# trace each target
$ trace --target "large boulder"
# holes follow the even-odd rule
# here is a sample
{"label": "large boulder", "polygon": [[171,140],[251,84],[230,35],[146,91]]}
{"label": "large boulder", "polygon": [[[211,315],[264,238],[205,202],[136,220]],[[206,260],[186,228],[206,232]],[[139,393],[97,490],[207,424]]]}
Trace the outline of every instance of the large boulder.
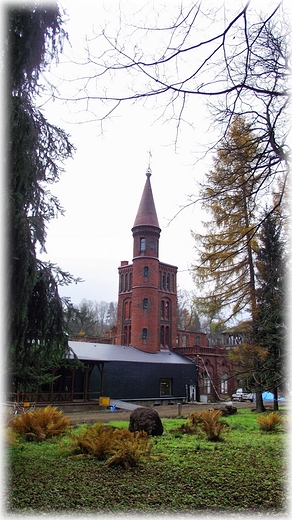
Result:
{"label": "large boulder", "polygon": [[155,409],[149,408],[144,407],[142,408],[138,408],[133,411],[130,416],[129,431],[131,432],[140,431],[144,431],[153,436],[159,436],[163,434],[163,426],[159,415]]}

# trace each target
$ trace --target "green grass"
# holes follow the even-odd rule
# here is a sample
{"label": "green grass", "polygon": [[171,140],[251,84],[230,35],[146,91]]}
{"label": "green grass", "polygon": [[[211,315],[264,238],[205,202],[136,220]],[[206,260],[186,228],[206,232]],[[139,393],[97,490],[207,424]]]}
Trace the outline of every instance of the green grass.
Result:
{"label": "green grass", "polygon": [[[208,442],[203,434],[191,436],[174,432],[187,419],[162,419],[164,430],[163,436],[153,438],[153,457],[146,462],[128,470],[118,467],[105,467],[102,462],[88,458],[74,458],[68,452],[68,434],[57,440],[50,440],[38,443],[19,442],[18,446],[8,446],[6,461],[7,471],[6,510],[10,513],[86,513],[160,513],[235,512],[246,513],[263,512],[269,514],[286,512],[286,483],[287,477],[286,434],[284,430],[274,433],[263,433],[256,422],[257,415],[247,410],[240,410],[237,414],[224,419],[228,424],[222,442]],[[110,424],[120,427],[128,427],[128,422],[112,420]]]}

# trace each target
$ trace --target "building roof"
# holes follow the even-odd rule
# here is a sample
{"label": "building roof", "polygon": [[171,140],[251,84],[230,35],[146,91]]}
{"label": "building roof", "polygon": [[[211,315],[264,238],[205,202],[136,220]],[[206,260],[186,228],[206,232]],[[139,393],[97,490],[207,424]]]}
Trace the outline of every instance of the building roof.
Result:
{"label": "building roof", "polygon": [[192,364],[193,362],[186,358],[176,353],[165,350],[158,351],[157,353],[147,353],[130,346],[113,345],[96,343],[73,341],[68,341],[69,346],[80,361],[96,361],[105,362],[118,361],[122,362],[153,363],[176,364]]}
{"label": "building roof", "polygon": [[136,217],[133,227],[142,226],[152,226],[156,227],[160,229],[155,206],[151,185],[150,181],[151,171],[149,167],[146,174],[147,178],[140,202],[140,203]]}

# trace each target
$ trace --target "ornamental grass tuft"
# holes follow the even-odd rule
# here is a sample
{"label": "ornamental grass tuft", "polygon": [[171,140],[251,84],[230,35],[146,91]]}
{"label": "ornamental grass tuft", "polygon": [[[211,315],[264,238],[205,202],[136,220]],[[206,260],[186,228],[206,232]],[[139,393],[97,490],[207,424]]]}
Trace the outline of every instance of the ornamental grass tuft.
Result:
{"label": "ornamental grass tuft", "polygon": [[127,469],[136,466],[140,461],[144,460],[150,455],[151,447],[151,441],[147,433],[143,431],[135,432],[131,432],[125,428],[120,429],[100,423],[95,423],[94,425],[88,426],[77,434],[72,432],[71,439],[73,452],[78,455],[92,457],[105,462],[105,466],[122,466]]}
{"label": "ornamental grass tuft", "polygon": [[256,421],[259,425],[261,430],[267,432],[271,432],[277,430],[279,426],[282,426],[285,422],[285,418],[278,412],[270,412],[270,413],[262,415],[256,419]]}
{"label": "ornamental grass tuft", "polygon": [[187,421],[179,429],[182,433],[191,434],[197,434],[202,432],[206,435],[208,440],[214,442],[222,440],[222,433],[226,427],[226,423],[220,421],[222,415],[222,411],[218,410],[204,410],[206,411],[195,412],[191,412]]}
{"label": "ornamental grass tuft", "polygon": [[55,407],[50,405],[44,408],[41,408],[22,414],[11,421],[10,426],[12,430],[24,438],[28,441],[43,441],[55,436],[58,437],[66,431],[70,426],[70,421],[68,417],[64,416],[62,411],[60,411]]}

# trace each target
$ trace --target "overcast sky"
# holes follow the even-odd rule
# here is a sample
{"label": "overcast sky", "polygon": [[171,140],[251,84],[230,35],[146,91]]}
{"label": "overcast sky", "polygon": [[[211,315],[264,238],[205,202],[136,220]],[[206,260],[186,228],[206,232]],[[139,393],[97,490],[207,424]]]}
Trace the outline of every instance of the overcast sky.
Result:
{"label": "overcast sky", "polygon": [[[145,103],[124,104],[101,126],[95,115],[103,115],[108,107],[97,102],[90,105],[91,112],[85,112],[83,104],[53,100],[45,96],[40,103],[49,122],[58,125],[71,135],[71,141],[77,149],[73,158],[66,161],[59,183],[52,185],[51,190],[58,198],[66,213],[50,222],[46,243],[47,253],[40,257],[53,262],[76,277],[81,277],[85,282],[60,288],[60,294],[71,298],[72,303],[78,304],[83,299],[102,301],[118,301],[118,268],[122,260],[132,261],[133,238],[131,232],[146,179],[145,175],[149,162],[149,150],[151,150],[151,181],[158,218],[162,231],[160,241],[160,260],[178,266],[178,287],[196,292],[189,270],[195,258],[194,241],[190,231],[202,231],[201,221],[205,218],[199,205],[188,207],[172,220],[180,208],[189,203],[189,196],[198,193],[197,184],[209,170],[212,163],[211,153],[198,162],[199,157],[203,157],[206,143],[216,141],[215,128],[202,98],[193,101],[186,119],[193,125],[184,124],[180,129],[179,138],[176,148],[174,144],[176,136],[176,119],[160,117],[163,113],[165,97]],[[94,75],[93,65],[77,66],[84,61],[85,39],[90,38],[90,47],[96,56],[103,52],[101,38],[92,39],[104,26],[108,34],[114,36],[119,28],[120,16],[127,18],[129,31],[133,31],[133,23],[150,25],[155,18],[161,25],[170,23],[174,11],[180,4],[179,0],[110,0],[100,1],[60,0],[59,5],[66,10],[68,19],[65,28],[69,35],[70,45],[66,44],[58,66],[51,68],[49,79],[59,90],[60,97],[64,99],[76,93],[80,77],[84,75]],[[203,2],[204,9],[220,10],[220,30],[227,19],[230,8],[238,10],[242,2],[225,1],[219,2],[214,0]],[[122,91],[130,75],[125,74],[104,87]],[[206,17],[207,30],[200,25],[203,34],[218,34],[211,17]],[[159,46],[162,33],[156,31],[153,46]],[[259,10],[265,3],[257,0],[251,3]],[[96,85],[101,91],[102,78],[97,78]],[[183,6],[192,5],[192,0],[184,0]],[[185,66],[193,70],[194,64],[185,62]],[[274,0],[269,0],[268,4],[275,4]]]}
{"label": "overcast sky", "polygon": [[[118,268],[122,260],[132,261],[133,238],[131,232],[146,179],[146,173],[151,149],[152,188],[161,231],[159,260],[178,266],[178,286],[189,291],[196,290],[188,270],[194,260],[194,242],[190,230],[199,231],[202,215],[199,206],[184,209],[170,224],[169,222],[181,207],[189,202],[189,196],[198,190],[196,183],[202,176],[212,158],[196,164],[204,137],[204,129],[208,130],[207,113],[201,101],[196,107],[196,114],[192,116],[194,128],[185,127],[175,150],[175,123],[156,118],[162,111],[154,108],[150,110],[148,106],[125,104],[103,126],[103,135],[97,121],[80,125],[83,115],[79,113],[81,107],[55,101],[46,103],[44,110],[49,121],[58,125],[71,134],[71,140],[77,149],[73,159],[66,160],[65,169],[58,184],[52,186],[51,190],[59,199],[65,210],[65,216],[60,216],[49,224],[47,239],[47,254],[41,257],[53,262],[77,277],[81,277],[85,282],[60,288],[60,294],[71,298],[72,303],[79,304],[83,298],[99,301],[118,301]],[[81,57],[85,36],[91,33],[93,26],[97,29],[104,17],[112,20],[113,10],[110,16],[108,10],[110,2],[106,2],[107,9],[102,11],[102,3],[69,1],[62,0],[60,4],[66,8],[69,19],[66,25],[72,48],[65,47],[65,56],[51,78],[58,84],[63,74],[77,73],[74,64],[68,67],[68,57]],[[61,97],[70,92],[71,85],[63,81],[60,86]],[[148,2],[135,2],[135,6],[145,4]],[[130,3],[123,3],[130,8]]]}
{"label": "overcast sky", "polygon": [[[164,116],[166,96],[137,104],[124,103],[101,125],[99,120],[111,107],[98,101],[91,102],[89,108],[82,102],[70,103],[59,100],[53,100],[45,95],[40,104],[50,122],[59,126],[71,135],[71,141],[77,149],[73,159],[66,160],[60,182],[50,187],[65,210],[65,216],[60,216],[49,224],[46,244],[47,254],[40,257],[56,264],[76,277],[81,277],[85,282],[60,288],[60,295],[69,297],[76,305],[83,299],[102,301],[118,301],[118,268],[122,260],[132,261],[133,238],[131,232],[146,179],[145,175],[149,162],[149,150],[151,150],[152,189],[161,230],[159,260],[178,266],[178,288],[197,292],[189,271],[195,259],[194,242],[191,231],[202,231],[202,222],[205,218],[199,205],[191,205],[173,218],[182,206],[190,204],[190,196],[198,193],[198,183],[212,166],[212,153],[203,158],[207,143],[217,141],[216,128],[205,106],[205,99],[194,96],[184,116],[188,123],[180,127],[177,146],[175,145],[177,122],[171,115],[172,105]],[[129,42],[135,46],[140,35],[135,25],[170,25],[180,4],[179,0],[110,0],[98,1],[60,0],[59,5],[66,10],[68,20],[64,28],[69,34],[70,45],[66,44],[58,66],[46,73],[52,83],[58,87],[58,96],[64,100],[76,94],[83,76],[94,76],[96,71],[93,64],[84,65],[86,41],[89,40],[90,55],[97,61],[108,47],[103,47],[105,40],[97,36],[103,27],[112,38],[120,31],[121,42],[120,19],[125,19],[127,23],[123,25]],[[229,9],[239,10],[243,2],[202,2],[206,15],[199,24],[200,32],[196,30],[195,37],[203,39],[215,35],[224,28],[231,15]],[[99,77],[87,84],[87,91],[93,96],[104,89],[122,93],[131,80],[138,91],[141,80],[126,73],[112,76],[110,84],[107,77]],[[151,55],[161,46],[166,31],[154,31],[138,42]],[[185,61],[182,65],[188,73],[194,69],[194,63]],[[192,0],[183,0],[184,8],[193,5]],[[258,10],[263,3],[256,0],[254,4]],[[170,43],[175,47],[177,41]]]}

